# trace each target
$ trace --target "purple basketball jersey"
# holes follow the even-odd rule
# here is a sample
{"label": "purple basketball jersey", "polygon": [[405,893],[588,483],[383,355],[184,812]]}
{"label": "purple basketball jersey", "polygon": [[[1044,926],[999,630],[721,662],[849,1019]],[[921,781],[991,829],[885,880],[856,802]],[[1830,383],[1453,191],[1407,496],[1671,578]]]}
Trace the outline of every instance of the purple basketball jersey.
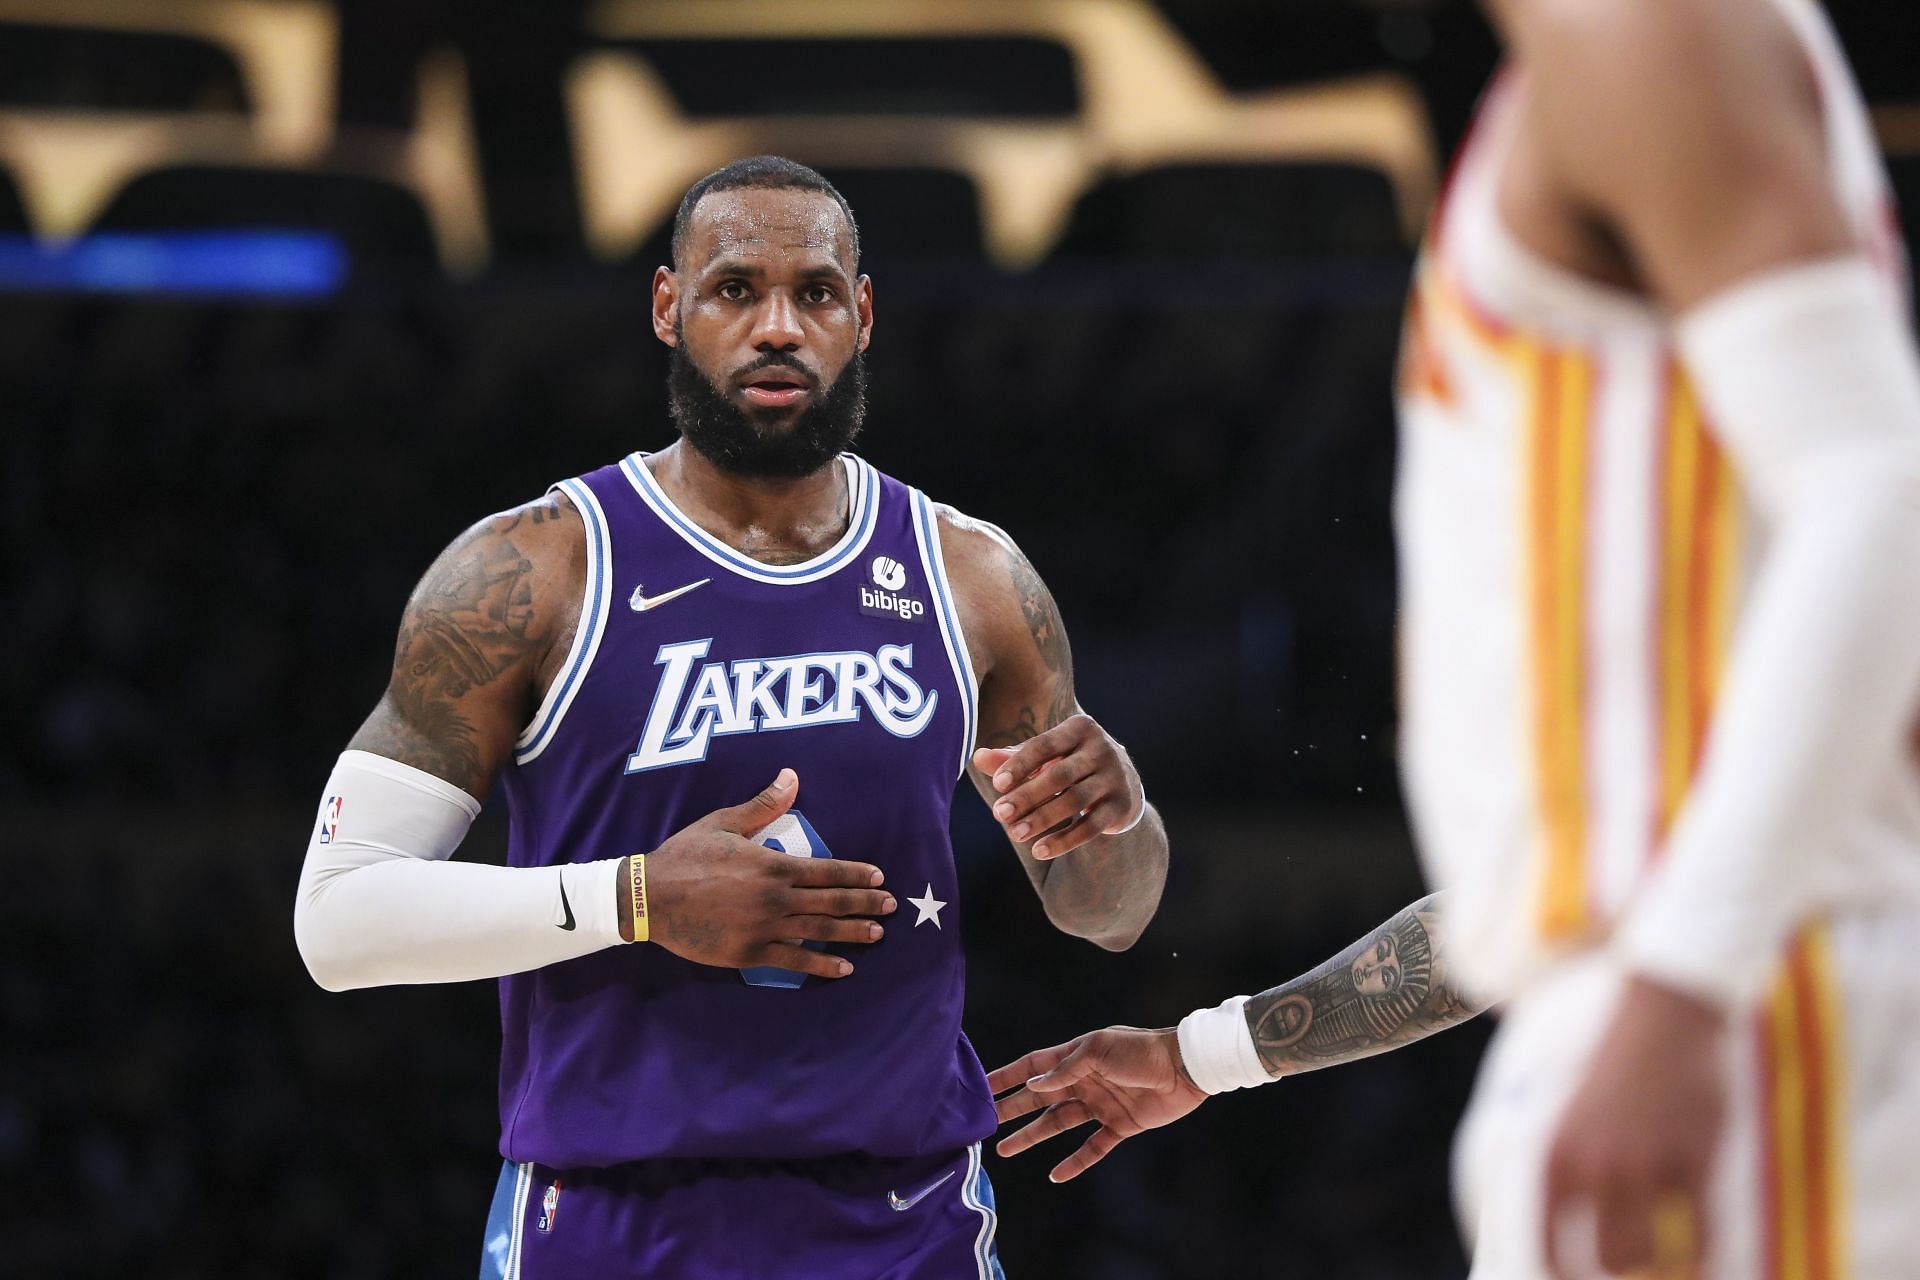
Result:
{"label": "purple basketball jersey", "polygon": [[855,974],[839,981],[694,965],[656,946],[620,947],[502,980],[501,1148],[505,1158],[567,1169],[672,1157],[802,1159],[849,1153],[908,1158],[960,1150],[996,1127],[982,1067],[959,1027],[965,986],[948,809],[975,732],[977,691],[942,564],[933,510],[925,496],[847,455],[852,510],[849,531],[831,550],[800,565],[764,566],[717,541],[675,508],[638,455],[558,486],[582,513],[588,540],[587,596],[573,648],[502,778],[511,815],[510,863],[530,867],[647,852],[699,816],[749,799],[787,766],[800,776],[794,821],[764,837],[790,856],[832,856],[877,864],[900,907],[878,945],[836,948],[855,962]]}

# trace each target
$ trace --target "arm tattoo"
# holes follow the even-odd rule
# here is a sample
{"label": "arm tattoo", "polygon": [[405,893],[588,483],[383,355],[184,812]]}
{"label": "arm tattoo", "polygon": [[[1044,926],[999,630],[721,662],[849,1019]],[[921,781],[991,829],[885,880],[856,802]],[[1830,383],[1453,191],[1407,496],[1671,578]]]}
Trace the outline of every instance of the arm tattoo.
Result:
{"label": "arm tattoo", "polygon": [[[1030,561],[1016,551],[1008,557],[1008,566],[1029,632],[1050,677],[1051,691],[1042,723],[1012,743],[991,745],[1012,745],[1060,723],[1072,714],[1076,704],[1071,653],[1057,604]],[[1035,723],[1034,708],[1023,706],[1015,731]]]}
{"label": "arm tattoo", "polygon": [[419,583],[403,617],[385,703],[349,745],[418,767],[473,792],[483,790],[492,770],[474,723],[461,711],[459,701],[477,687],[488,685],[540,653],[549,636],[536,623],[532,586],[533,563],[508,535],[525,519],[558,518],[537,507],[492,521],[480,535],[444,555]]}
{"label": "arm tattoo", "polygon": [[[1105,945],[1129,945],[1153,916],[1164,884],[1167,859],[1165,831],[1156,814],[1149,812],[1144,822],[1123,836],[1100,836],[1060,860],[1042,863],[1031,857],[1030,844],[1046,833],[1040,833],[1015,847],[1052,920],[1062,929]],[[980,743],[987,747],[1012,748],[1065,721],[1078,711],[1071,652],[1057,603],[1029,559],[1008,544],[1004,561],[1031,643],[1040,661],[1041,675],[1008,722],[982,726]],[[976,786],[990,805],[996,797],[988,779],[974,771]]]}
{"label": "arm tattoo", "polygon": [[1446,951],[1438,910],[1439,894],[1413,904],[1312,973],[1250,999],[1244,1009],[1259,1056],[1270,1075],[1292,1074],[1354,1060],[1408,1044],[1473,1017],[1486,1006],[1465,999],[1448,983]]}

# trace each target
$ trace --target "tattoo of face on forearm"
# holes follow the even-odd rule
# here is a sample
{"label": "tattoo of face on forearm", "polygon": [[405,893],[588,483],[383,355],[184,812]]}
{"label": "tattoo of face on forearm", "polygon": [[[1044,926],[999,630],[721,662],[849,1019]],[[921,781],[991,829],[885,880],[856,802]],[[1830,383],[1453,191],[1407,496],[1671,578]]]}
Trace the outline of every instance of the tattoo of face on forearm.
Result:
{"label": "tattoo of face on forearm", "polygon": [[1301,979],[1251,999],[1247,1012],[1256,1047],[1269,1072],[1303,1069],[1364,1056],[1415,1040],[1473,1015],[1478,1010],[1459,997],[1446,982],[1429,899],[1403,911],[1335,959]]}

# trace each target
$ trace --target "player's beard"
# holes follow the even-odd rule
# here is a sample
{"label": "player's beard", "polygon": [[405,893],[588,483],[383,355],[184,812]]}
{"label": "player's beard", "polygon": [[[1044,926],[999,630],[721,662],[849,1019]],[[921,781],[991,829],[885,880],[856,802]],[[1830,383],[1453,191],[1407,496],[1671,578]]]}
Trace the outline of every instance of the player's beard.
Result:
{"label": "player's beard", "polygon": [[[683,439],[719,468],[737,475],[770,478],[796,478],[818,471],[851,445],[860,431],[866,411],[866,370],[863,353],[856,351],[835,381],[789,425],[783,427],[769,419],[764,426],[755,413],[740,408],[692,363],[683,341],[671,349],[669,381],[671,415]],[[763,367],[781,364],[798,368],[798,361],[775,360],[756,362]]]}

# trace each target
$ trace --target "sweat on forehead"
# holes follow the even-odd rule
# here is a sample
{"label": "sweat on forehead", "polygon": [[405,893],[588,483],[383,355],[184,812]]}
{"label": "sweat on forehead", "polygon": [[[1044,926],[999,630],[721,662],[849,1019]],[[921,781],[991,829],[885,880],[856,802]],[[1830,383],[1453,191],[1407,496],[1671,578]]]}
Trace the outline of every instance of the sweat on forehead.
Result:
{"label": "sweat on forehead", "polygon": [[744,189],[707,193],[694,208],[687,229],[686,251],[706,260],[723,253],[757,250],[762,252],[801,249],[823,249],[845,258],[852,257],[848,224],[837,203],[825,194],[801,189]]}
{"label": "sweat on forehead", "polygon": [[852,208],[833,184],[817,171],[782,156],[762,155],[742,158],[698,180],[683,195],[674,217],[671,247],[675,268],[694,250],[696,223],[705,228],[715,213],[735,224],[732,239],[741,244],[743,232],[750,232],[769,244],[774,222],[786,222],[784,239],[805,246],[811,239],[840,258],[850,274],[858,269],[862,239]]}

